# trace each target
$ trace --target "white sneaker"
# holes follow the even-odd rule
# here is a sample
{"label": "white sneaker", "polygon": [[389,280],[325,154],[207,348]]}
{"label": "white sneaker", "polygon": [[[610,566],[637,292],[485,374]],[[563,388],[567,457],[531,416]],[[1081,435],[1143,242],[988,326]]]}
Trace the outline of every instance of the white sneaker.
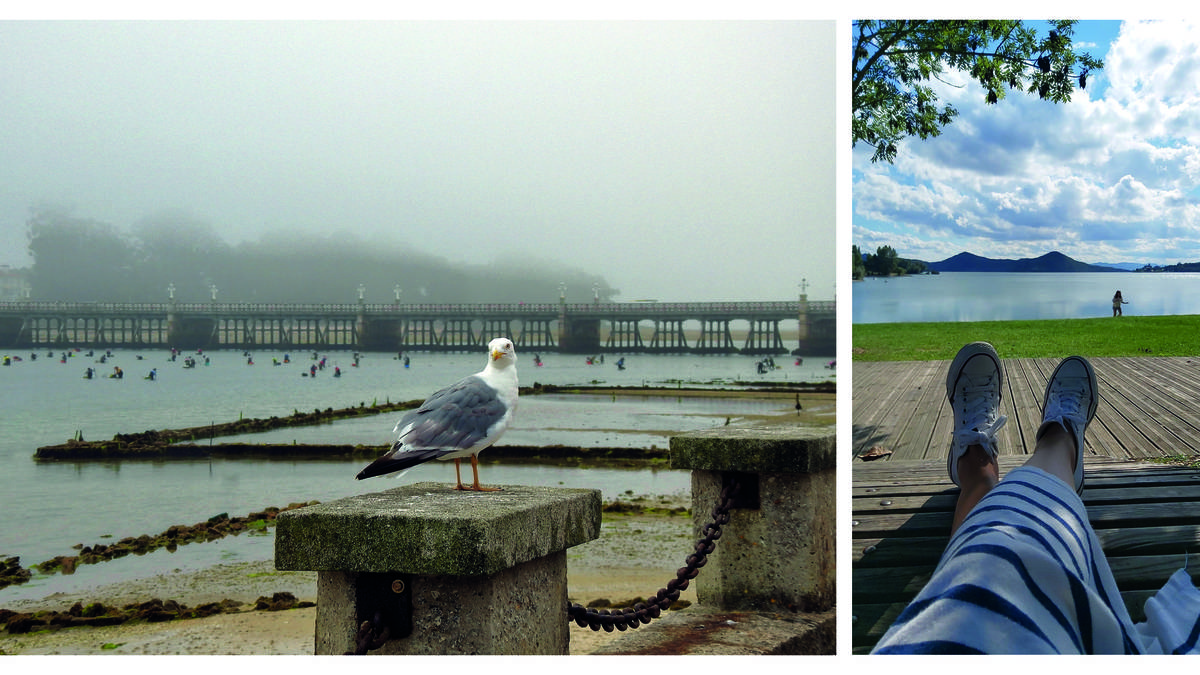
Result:
{"label": "white sneaker", "polygon": [[1088,360],[1077,355],[1062,360],[1047,383],[1043,404],[1043,421],[1034,437],[1039,440],[1051,425],[1059,424],[1070,432],[1076,444],[1076,451],[1074,475],[1074,486],[1077,493],[1082,493],[1084,481],[1084,431],[1095,415],[1099,398],[1094,370]]}
{"label": "white sneaker", "polygon": [[954,427],[948,459],[948,470],[951,480],[958,486],[957,460],[965,454],[970,445],[980,445],[994,458],[999,453],[995,433],[1007,422],[1007,417],[998,414],[1002,397],[1003,373],[999,357],[991,344],[984,342],[975,342],[965,346],[959,351],[951,365],[947,377],[947,395],[953,411]]}

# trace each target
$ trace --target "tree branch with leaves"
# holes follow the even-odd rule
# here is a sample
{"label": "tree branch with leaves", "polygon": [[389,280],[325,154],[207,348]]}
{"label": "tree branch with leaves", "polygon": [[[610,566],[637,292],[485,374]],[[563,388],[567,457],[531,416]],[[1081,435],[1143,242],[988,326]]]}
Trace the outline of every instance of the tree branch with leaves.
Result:
{"label": "tree branch with leaves", "polygon": [[1103,61],[1074,51],[1072,42],[1075,20],[1051,20],[1045,37],[1025,22],[1013,20],[866,20],[854,22],[852,103],[853,111],[852,135],[855,146],[861,141],[874,148],[872,161],[895,161],[898,141],[914,135],[922,140],[937,136],[959,113],[951,104],[941,105],[931,83],[950,69],[965,72],[983,87],[985,102],[995,104],[1005,97],[1008,90],[1022,91],[1054,103],[1070,102],[1075,86],[1085,90],[1089,72],[1103,68]]}

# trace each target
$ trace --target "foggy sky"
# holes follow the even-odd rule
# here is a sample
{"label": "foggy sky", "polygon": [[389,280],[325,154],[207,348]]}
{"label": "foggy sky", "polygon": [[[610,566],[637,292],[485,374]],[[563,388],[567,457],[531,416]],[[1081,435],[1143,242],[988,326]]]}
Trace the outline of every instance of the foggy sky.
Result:
{"label": "foggy sky", "polygon": [[[834,297],[835,25],[831,22],[570,23],[406,22],[221,23],[217,22],[0,22],[0,264],[27,266],[25,224],[36,204],[68,205],[76,215],[125,228],[166,213],[208,223],[230,243],[299,233],[354,233],[383,247],[400,244],[459,264],[543,260],[601,275],[622,292],[616,300],[785,300],[795,298],[802,277],[813,300]],[[568,289],[568,300],[586,301],[590,289]]]}

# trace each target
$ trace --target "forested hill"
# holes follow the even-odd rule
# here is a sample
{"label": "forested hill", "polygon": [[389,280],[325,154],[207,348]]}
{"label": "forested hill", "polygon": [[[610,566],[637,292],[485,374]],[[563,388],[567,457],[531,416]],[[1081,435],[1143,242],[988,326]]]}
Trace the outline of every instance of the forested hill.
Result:
{"label": "forested hill", "polygon": [[[589,301],[595,296],[605,301],[620,293],[601,276],[561,265],[551,259],[515,258],[491,264],[455,263],[394,242],[376,242],[347,232],[322,235],[284,234],[233,244],[221,239],[211,225],[175,218],[141,222],[128,233],[110,224],[49,210],[35,214],[29,223],[29,250],[34,263],[28,275],[33,299],[74,302],[165,302],[171,292],[179,302],[208,302],[315,303],[355,303],[361,284],[365,302],[436,303],[557,302],[563,285],[570,290],[569,300]],[[414,228],[410,238],[419,242],[420,230]]]}
{"label": "forested hill", "polygon": [[939,272],[1069,272],[1124,272],[1125,270],[1080,262],[1056,251],[1035,258],[1011,259],[992,259],[964,252],[938,262],[927,263],[928,270]]}

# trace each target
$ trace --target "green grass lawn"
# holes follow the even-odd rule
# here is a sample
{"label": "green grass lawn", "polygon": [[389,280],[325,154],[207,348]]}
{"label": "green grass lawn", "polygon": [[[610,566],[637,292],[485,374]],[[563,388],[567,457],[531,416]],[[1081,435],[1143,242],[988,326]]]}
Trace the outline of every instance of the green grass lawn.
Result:
{"label": "green grass lawn", "polygon": [[1088,357],[1146,356],[1200,356],[1200,315],[1180,316],[1131,316],[1084,319],[924,323],[854,324],[852,328],[853,361],[890,361],[951,359],[964,344],[975,341],[990,341],[1002,358],[1064,357],[1077,354]]}

